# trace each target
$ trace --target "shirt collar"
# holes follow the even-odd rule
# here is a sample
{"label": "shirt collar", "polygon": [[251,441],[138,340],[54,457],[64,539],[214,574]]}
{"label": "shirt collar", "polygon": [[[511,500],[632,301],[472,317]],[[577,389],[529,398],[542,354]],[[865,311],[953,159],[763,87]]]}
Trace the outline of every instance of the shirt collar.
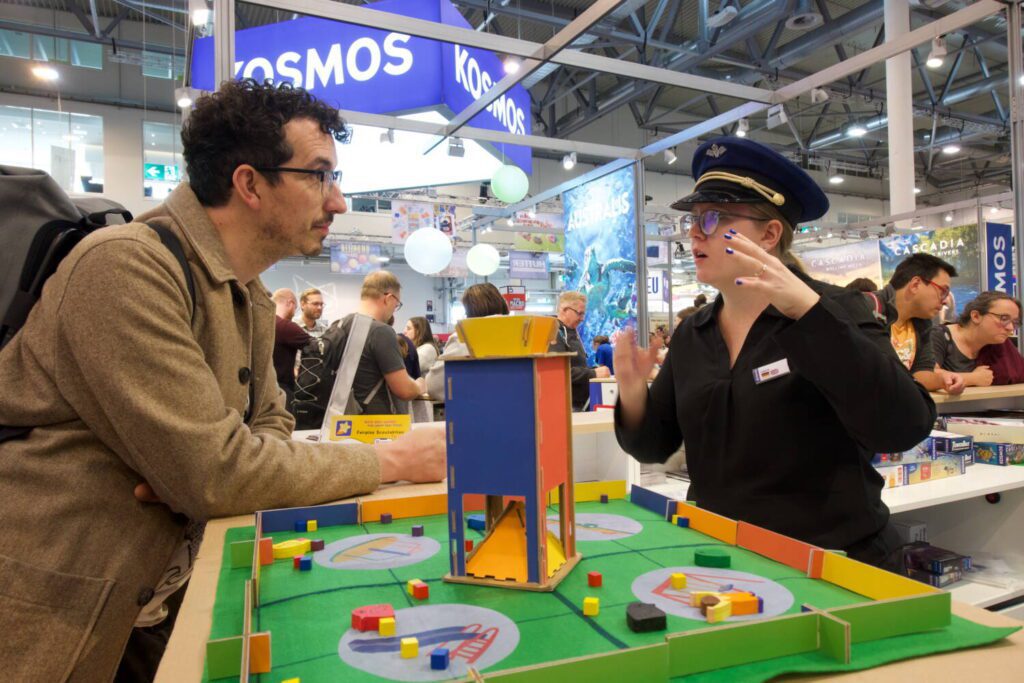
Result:
{"label": "shirt collar", "polygon": [[[696,328],[704,327],[715,320],[719,311],[724,303],[723,297],[719,294],[712,303],[704,306],[694,315]],[[798,269],[791,266],[787,266],[793,274],[806,284],[810,285],[817,291],[814,286],[815,281],[807,275]],[[772,317],[780,318],[785,316],[773,306],[769,305],[763,313]]]}

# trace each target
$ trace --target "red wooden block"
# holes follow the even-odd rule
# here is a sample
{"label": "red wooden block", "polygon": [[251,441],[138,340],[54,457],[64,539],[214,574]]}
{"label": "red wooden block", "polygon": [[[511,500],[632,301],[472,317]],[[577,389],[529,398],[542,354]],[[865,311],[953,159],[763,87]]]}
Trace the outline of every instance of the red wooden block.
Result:
{"label": "red wooden block", "polygon": [[297,570],[300,569],[300,565],[302,556],[298,555],[293,557],[293,568]]}
{"label": "red wooden block", "polygon": [[259,559],[260,565],[268,565],[273,563],[273,540],[270,536],[266,538],[261,538],[259,542]]}
{"label": "red wooden block", "polygon": [[413,585],[413,597],[418,600],[424,600],[429,598],[429,585],[422,582],[420,582]]}
{"label": "red wooden block", "polygon": [[468,552],[472,551],[474,545],[473,540],[467,540],[469,539],[465,540],[465,551]]}
{"label": "red wooden block", "polygon": [[351,616],[351,627],[360,631],[374,631],[379,629],[379,620],[382,618],[394,618],[394,608],[389,604],[379,604],[360,607],[352,611]]}
{"label": "red wooden block", "polygon": [[603,578],[601,573],[596,571],[592,571],[587,574],[588,582],[588,587],[601,587]]}

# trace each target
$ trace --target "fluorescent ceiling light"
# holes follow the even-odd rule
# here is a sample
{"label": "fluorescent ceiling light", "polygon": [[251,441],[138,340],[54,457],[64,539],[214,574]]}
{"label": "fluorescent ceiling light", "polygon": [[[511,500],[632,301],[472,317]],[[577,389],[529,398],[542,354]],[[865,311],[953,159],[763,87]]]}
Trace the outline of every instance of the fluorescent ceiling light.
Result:
{"label": "fluorescent ceiling light", "polygon": [[41,80],[48,81],[56,81],[59,77],[58,71],[52,67],[44,65],[37,65],[32,67],[32,71],[33,75]]}
{"label": "fluorescent ceiling light", "polygon": [[946,145],[942,148],[942,152],[947,155],[951,155],[959,153],[961,149],[959,145],[951,143]]}
{"label": "fluorescent ceiling light", "polygon": [[675,163],[677,160],[677,156],[672,149],[665,149],[664,155],[666,163],[670,165]]}
{"label": "fluorescent ceiling light", "polygon": [[838,185],[844,183],[844,178],[837,174],[829,177],[829,183],[833,185]]}
{"label": "fluorescent ceiling light", "polygon": [[914,187],[913,190],[914,194],[920,194],[922,190],[918,187]]}
{"label": "fluorescent ceiling light", "polygon": [[847,130],[847,134],[849,137],[853,137],[857,138],[862,137],[867,134],[867,130],[865,126],[859,123],[852,123]]}

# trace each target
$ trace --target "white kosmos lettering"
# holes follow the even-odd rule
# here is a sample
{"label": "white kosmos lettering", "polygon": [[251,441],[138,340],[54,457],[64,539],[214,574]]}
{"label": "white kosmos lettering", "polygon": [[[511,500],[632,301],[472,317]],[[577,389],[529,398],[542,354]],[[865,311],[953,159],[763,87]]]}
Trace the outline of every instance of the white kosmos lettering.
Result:
{"label": "white kosmos lettering", "polygon": [[333,43],[325,53],[315,48],[309,48],[303,53],[292,51],[284,52],[273,62],[263,56],[235,63],[235,75],[259,80],[290,81],[294,86],[313,91],[328,85],[340,85],[346,82],[346,76],[356,82],[372,80],[381,70],[389,76],[399,76],[408,72],[413,67],[413,52],[405,46],[412,36],[398,33],[389,33],[384,39],[382,45],[370,37],[357,38],[345,47],[340,43]]}
{"label": "white kosmos lettering", "polygon": [[[491,89],[495,82],[489,73],[483,69],[474,57],[470,56],[469,51],[459,45],[454,45],[454,62],[456,83],[461,85],[475,100]],[[511,98],[503,94],[485,109],[511,133],[516,134],[526,134],[525,125],[526,115],[523,109],[517,106]]]}

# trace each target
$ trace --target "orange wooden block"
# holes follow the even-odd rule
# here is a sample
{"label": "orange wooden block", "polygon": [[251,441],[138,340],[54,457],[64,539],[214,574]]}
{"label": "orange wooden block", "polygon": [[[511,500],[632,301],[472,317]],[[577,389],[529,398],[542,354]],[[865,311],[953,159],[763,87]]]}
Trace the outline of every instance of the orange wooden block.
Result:
{"label": "orange wooden block", "polygon": [[725,595],[732,604],[732,616],[756,614],[763,610],[762,603],[762,599],[750,593],[732,593]]}
{"label": "orange wooden block", "polygon": [[418,600],[425,600],[429,598],[429,585],[422,582],[418,582],[413,585],[413,597]]}
{"label": "orange wooden block", "polygon": [[678,502],[676,508],[676,515],[690,518],[690,528],[701,533],[708,535],[731,545],[736,545],[737,529],[737,522],[720,515],[701,509],[683,502]]}
{"label": "orange wooden block", "polygon": [[273,563],[273,540],[271,536],[266,538],[261,538],[259,542],[259,565],[268,565]]}
{"label": "orange wooden block", "polygon": [[360,517],[362,523],[379,521],[382,512],[387,512],[392,514],[393,519],[407,518],[434,515],[447,515],[447,494],[435,494],[434,495],[362,501],[360,507]]}
{"label": "orange wooden block", "polygon": [[740,521],[737,526],[736,544],[743,548],[801,571],[806,571],[811,557],[811,551],[816,548],[811,545],[746,522]]}
{"label": "orange wooden block", "polygon": [[824,558],[826,551],[819,548],[812,548],[808,562],[807,573],[809,578],[815,579],[819,579],[822,577]]}
{"label": "orange wooden block", "polygon": [[271,632],[264,632],[262,633],[256,633],[249,636],[249,667],[250,673],[256,674],[269,673],[271,670]]}

